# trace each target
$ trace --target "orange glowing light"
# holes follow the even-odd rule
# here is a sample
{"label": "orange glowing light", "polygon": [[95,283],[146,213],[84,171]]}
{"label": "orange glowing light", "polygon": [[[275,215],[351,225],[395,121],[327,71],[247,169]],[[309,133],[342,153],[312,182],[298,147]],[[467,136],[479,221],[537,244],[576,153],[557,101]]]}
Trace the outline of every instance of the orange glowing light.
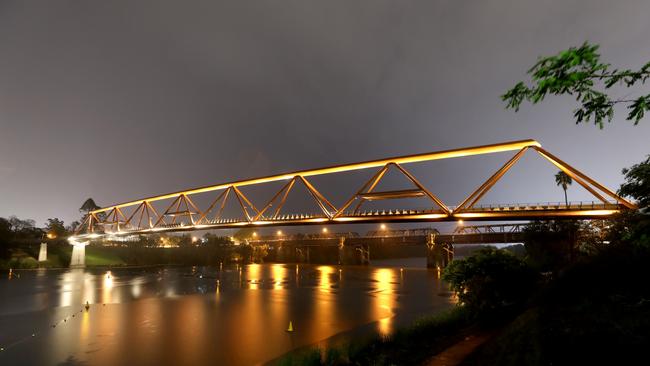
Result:
{"label": "orange glowing light", "polygon": [[93,214],[109,211],[115,208],[119,208],[142,204],[144,202],[149,203],[165,199],[174,198],[181,196],[220,190],[226,189],[230,187],[238,187],[285,180],[289,180],[297,176],[307,177],[312,176],[358,170],[384,166],[388,163],[403,164],[485,154],[519,150],[525,147],[541,147],[540,143],[531,139],[510,142],[472,147],[448,150],[389,158],[342,165],[333,166],[310,170],[298,171],[270,176],[239,181],[235,181],[216,185],[202,187],[179,192],[171,193],[123,203],[112,206],[105,207],[91,212]]}

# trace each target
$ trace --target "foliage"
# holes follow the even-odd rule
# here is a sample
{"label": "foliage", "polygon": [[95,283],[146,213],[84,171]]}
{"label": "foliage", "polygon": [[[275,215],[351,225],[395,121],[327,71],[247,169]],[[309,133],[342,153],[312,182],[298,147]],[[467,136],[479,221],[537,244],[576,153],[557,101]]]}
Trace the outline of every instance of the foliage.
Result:
{"label": "foliage", "polygon": [[534,268],[540,271],[554,271],[562,268],[574,261],[576,258],[579,246],[579,240],[580,222],[573,220],[553,220],[549,221],[533,221],[524,228],[524,243],[527,254],[526,261]]}
{"label": "foliage", "polygon": [[442,278],[449,283],[452,289],[458,293],[459,300],[473,312],[478,315],[493,314],[524,304],[534,287],[537,277],[535,273],[525,262],[507,251],[491,248],[484,248],[468,258],[461,260],[452,261],[448,267],[444,270]]}
{"label": "foliage", "polygon": [[650,273],[650,247],[644,248],[626,245],[612,245],[599,254],[568,269],[552,282],[536,301],[535,307],[524,313],[497,337],[482,346],[480,350],[462,364],[466,365],[606,365],[634,365],[647,357],[647,350],[650,345],[650,288],[646,283]]}
{"label": "foliage", "polygon": [[631,198],[642,208],[639,212],[622,212],[611,220],[608,237],[609,241],[615,244],[629,245],[641,249],[650,249],[650,211],[650,172],[650,156],[643,161],[623,170],[625,181],[619,190],[620,195]]}
{"label": "foliage", "polygon": [[626,119],[632,121],[636,125],[650,109],[650,94],[637,97],[636,99],[614,98],[605,92],[615,85],[622,85],[628,88],[638,84],[644,84],[650,76],[650,61],[638,70],[625,70],[613,69],[610,64],[600,62],[599,46],[585,42],[582,46],[569,48],[554,56],[540,58],[536,64],[528,71],[532,79],[532,85],[527,85],[523,82],[518,83],[501,97],[503,101],[507,102],[507,108],[519,110],[521,103],[525,100],[535,104],[543,100],[548,94],[555,95],[571,95],[575,97],[579,104],[578,108],[573,112],[576,123],[593,121],[599,128],[603,129],[605,118],[610,123],[614,115],[614,106],[618,104],[627,105],[628,113]]}
{"label": "foliage", "polygon": [[48,218],[45,228],[48,235],[53,235],[57,238],[61,238],[67,236],[68,232],[65,226],[63,221],[57,218]]}
{"label": "foliage", "polygon": [[9,258],[10,254],[9,245],[10,245],[10,241],[13,235],[9,221],[3,218],[0,218],[0,259]]}
{"label": "foliage", "polygon": [[618,193],[623,196],[631,198],[638,202],[639,207],[650,207],[650,154],[645,160],[640,163],[633,165],[632,167],[623,169],[622,172],[625,178],[625,182],[621,186]]}
{"label": "foliage", "polygon": [[256,230],[253,228],[241,228],[232,236],[240,241],[249,240],[253,238],[253,234]]}
{"label": "foliage", "polygon": [[35,227],[35,221],[30,219],[21,220],[15,216],[10,216],[8,220],[9,226],[10,224],[10,229],[13,234],[13,241],[25,241],[29,240],[33,238],[40,238],[43,233],[41,229]]}
{"label": "foliage", "polygon": [[88,198],[82,205],[79,210],[79,211],[87,214],[91,211],[92,211],[96,210],[100,208],[95,202],[92,198]]}
{"label": "foliage", "polygon": [[568,188],[572,183],[572,179],[568,174],[563,171],[559,171],[555,176],[555,181],[557,186],[561,186],[564,192],[566,205],[568,206],[567,190]]}

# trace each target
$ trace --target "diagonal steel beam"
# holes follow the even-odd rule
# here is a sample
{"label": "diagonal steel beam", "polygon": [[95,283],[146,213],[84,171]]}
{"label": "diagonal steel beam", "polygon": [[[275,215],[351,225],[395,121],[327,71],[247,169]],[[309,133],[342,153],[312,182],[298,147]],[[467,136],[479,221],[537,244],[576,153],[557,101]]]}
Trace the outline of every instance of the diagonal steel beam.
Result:
{"label": "diagonal steel beam", "polygon": [[[508,161],[469,196],[460,203],[454,211],[456,213],[463,211],[472,207],[484,196],[496,183],[512,166],[518,162],[525,153],[529,147],[524,147]],[[471,199],[471,203],[465,207],[465,206]]]}
{"label": "diagonal steel beam", "polygon": [[[357,199],[358,195],[362,193],[371,185],[376,181],[381,178],[388,168],[388,163],[379,170],[351,197],[346,202],[343,206],[337,210],[333,218],[337,218],[341,216],[348,207],[353,203],[355,199]],[[375,182],[373,186],[377,184]]]}
{"label": "diagonal steel beam", "polygon": [[295,182],[296,178],[295,176],[280,189],[254,218],[253,220],[256,221],[270,208],[278,197],[284,192],[285,193],[281,201],[276,210],[276,212],[273,217],[277,216],[285,201],[289,193]]}
{"label": "diagonal steel beam", "polygon": [[[618,202],[630,209],[637,209],[638,207],[633,203],[628,201],[584,174],[560,159],[539,146],[535,146],[534,149],[544,157],[571,176],[571,175],[579,177]],[[579,184],[583,185],[580,180],[577,180]],[[588,189],[591,193],[595,193],[592,190]],[[583,187],[587,188],[584,184]]]}

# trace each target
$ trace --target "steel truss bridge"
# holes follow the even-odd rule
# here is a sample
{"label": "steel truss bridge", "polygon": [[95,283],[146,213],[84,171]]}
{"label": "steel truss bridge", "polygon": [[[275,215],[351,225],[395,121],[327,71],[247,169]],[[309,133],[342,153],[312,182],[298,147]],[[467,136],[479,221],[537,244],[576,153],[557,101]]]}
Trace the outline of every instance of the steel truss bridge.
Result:
{"label": "steel truss bridge", "polygon": [[[396,157],[287,173],[258,178],[229,182],[135,200],[102,208],[89,213],[72,240],[83,240],[113,235],[132,235],[164,232],[253,227],[257,228],[273,226],[393,222],[434,222],[463,220],[470,221],[502,221],[569,218],[582,219],[602,219],[624,210],[635,210],[636,206],[547,151],[535,139],[510,142]],[[529,151],[537,153],[567,174],[577,183],[593,195],[597,201],[586,203],[513,204],[482,206],[476,203]],[[456,206],[447,205],[404,167],[412,163],[489,154],[509,151],[517,152],[497,170]],[[374,175],[359,188],[348,200],[338,207],[333,204],[309,181],[309,177],[362,170],[376,169]],[[307,189],[311,200],[321,209],[319,214],[284,214],[282,210],[289,194],[298,183]],[[429,209],[419,210],[407,209],[364,211],[361,206],[366,202],[397,199],[418,198],[428,202]],[[241,187],[261,185],[280,181],[287,182],[263,206],[257,206],[242,192]],[[410,189],[386,191],[379,191],[375,189],[387,172],[392,169],[403,175],[413,185]],[[223,217],[224,208],[229,199],[233,199],[241,210],[241,217],[234,219]],[[214,193],[212,201],[207,207],[200,209],[193,199],[197,194]],[[153,203],[166,208],[159,210],[154,209]]]}

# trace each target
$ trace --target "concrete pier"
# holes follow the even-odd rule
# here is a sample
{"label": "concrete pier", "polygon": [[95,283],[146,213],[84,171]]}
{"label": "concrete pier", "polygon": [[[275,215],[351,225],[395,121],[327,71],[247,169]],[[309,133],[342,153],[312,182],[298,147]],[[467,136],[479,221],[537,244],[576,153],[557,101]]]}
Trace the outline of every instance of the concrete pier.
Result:
{"label": "concrete pier", "polygon": [[42,262],[47,261],[47,244],[45,243],[41,243],[40,245],[40,249],[38,258],[38,262]]}
{"label": "concrete pier", "polygon": [[78,242],[73,244],[73,248],[72,253],[70,264],[70,268],[85,268],[85,248],[88,242]]}

